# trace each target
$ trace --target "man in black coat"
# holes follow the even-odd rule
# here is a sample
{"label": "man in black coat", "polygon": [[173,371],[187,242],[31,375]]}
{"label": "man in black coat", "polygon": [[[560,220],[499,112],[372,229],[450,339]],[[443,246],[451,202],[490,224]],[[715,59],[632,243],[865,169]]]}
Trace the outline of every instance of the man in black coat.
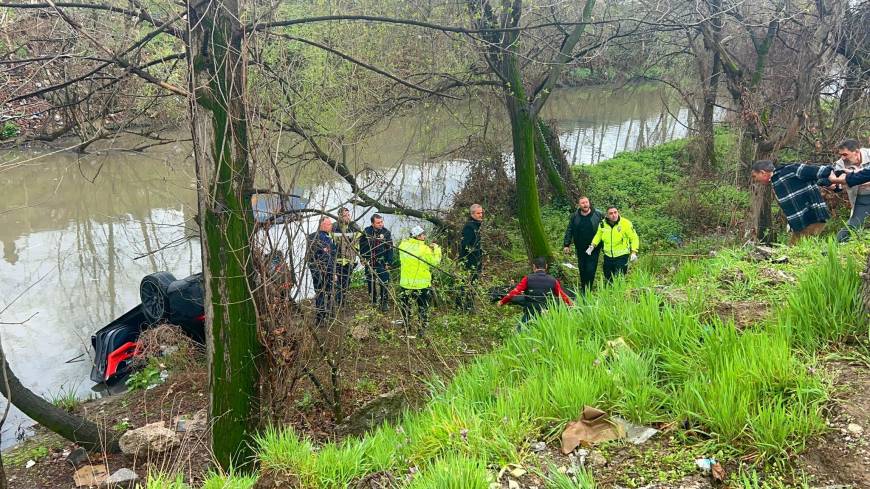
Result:
{"label": "man in black coat", "polygon": [[307,259],[312,278],[312,283],[315,294],[315,321],[317,325],[321,325],[333,314],[337,248],[331,237],[332,221],[329,217],[322,217],[319,223],[318,231],[308,236],[308,250]]}
{"label": "man in black coat", "polygon": [[596,247],[590,255],[585,254],[585,250],[590,244],[603,218],[603,214],[591,206],[588,197],[583,196],[578,199],[578,207],[571,216],[563,240],[563,250],[566,254],[570,253],[570,244],[573,242],[578,261],[581,289],[584,293],[592,287],[597,269],[601,246]]}
{"label": "man in black coat", "polygon": [[[462,237],[459,250],[459,264],[466,273],[468,277],[467,285],[472,286],[478,279],[482,270],[481,228],[484,212],[483,206],[474,204],[469,207],[469,218],[462,230]],[[473,308],[473,298],[468,287],[462,286],[459,291],[457,306],[467,309]]]}
{"label": "man in black coat", "polygon": [[393,253],[394,247],[390,231],[384,225],[383,217],[375,213],[371,218],[371,225],[365,228],[360,243],[360,253],[366,273],[366,281],[372,305],[379,306],[383,312],[388,310],[388,286],[390,279],[389,267],[393,264]]}

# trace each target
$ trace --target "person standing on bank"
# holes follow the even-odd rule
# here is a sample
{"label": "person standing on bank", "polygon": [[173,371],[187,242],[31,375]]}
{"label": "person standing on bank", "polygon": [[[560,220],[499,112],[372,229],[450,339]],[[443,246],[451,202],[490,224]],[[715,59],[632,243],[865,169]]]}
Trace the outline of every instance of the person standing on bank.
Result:
{"label": "person standing on bank", "polygon": [[[864,227],[865,220],[870,214],[870,184],[863,184],[856,187],[850,187],[846,189],[852,210],[846,226],[838,231],[837,236],[838,242],[845,242],[849,240],[853,231]],[[834,170],[844,170],[848,172],[856,172],[870,167],[870,148],[861,148],[855,139],[846,139],[837,146],[837,152],[840,157],[834,164]]]}
{"label": "person standing on bank", "polygon": [[639,238],[631,222],[627,219],[620,216],[618,209],[614,206],[609,206],[607,210],[606,219],[599,223],[598,229],[586,251],[586,255],[590,256],[601,242],[604,254],[603,269],[604,278],[609,284],[614,276],[626,274],[628,268],[628,263],[636,260],[639,247]]}
{"label": "person standing on bank", "polygon": [[822,197],[818,183],[825,185],[839,183],[828,178],[832,175],[832,167],[801,164],[774,165],[771,160],[758,160],[751,165],[751,177],[755,182],[763,184],[772,184],[774,194],[785,216],[792,233],[789,245],[793,245],[801,238],[821,234],[830,215],[826,203]]}
{"label": "person standing on bank", "polygon": [[456,305],[467,310],[472,310],[474,303],[471,288],[480,276],[482,267],[481,227],[485,209],[480,204],[474,204],[469,207],[469,218],[462,230],[462,237],[459,250],[459,261],[460,265],[467,275],[467,285],[460,288]]}
{"label": "person standing on bank", "polygon": [[352,221],[349,209],[342,207],[339,213],[339,218],[332,226],[332,238],[337,249],[336,262],[336,271],[337,279],[335,289],[335,297],[336,307],[343,306],[344,297],[349,287],[351,277],[356,264],[359,242],[362,233],[357,224]]}
{"label": "person standing on bank", "polygon": [[587,255],[585,251],[592,241],[597,232],[598,228],[604,217],[600,211],[592,207],[588,198],[583,196],[578,199],[578,207],[571,216],[563,240],[563,250],[565,254],[570,254],[570,244],[573,243],[578,262],[581,289],[582,293],[591,290],[597,270],[601,246],[595,247],[592,253]]}
{"label": "person standing on bank", "polygon": [[389,267],[393,264],[393,243],[390,231],[384,225],[383,217],[375,213],[371,218],[371,225],[365,228],[360,243],[360,253],[366,273],[366,282],[372,305],[379,306],[382,311],[386,312],[389,308],[388,297],[388,286],[390,279]]}
{"label": "person standing on bank", "polygon": [[421,322],[418,328],[418,336],[422,337],[428,327],[429,320],[428,311],[431,295],[431,267],[436,266],[440,263],[442,256],[441,248],[436,244],[426,244],[424,228],[416,225],[411,231],[411,236],[400,243],[399,252],[401,266],[400,273],[400,309],[406,330],[410,328],[410,319],[412,302],[416,302]]}
{"label": "person standing on bank", "polygon": [[334,305],[333,298],[335,279],[335,268],[336,246],[330,235],[333,223],[329,217],[322,217],[319,222],[319,230],[308,237],[308,265],[312,278],[312,283],[315,294],[315,324],[321,326],[332,314]]}

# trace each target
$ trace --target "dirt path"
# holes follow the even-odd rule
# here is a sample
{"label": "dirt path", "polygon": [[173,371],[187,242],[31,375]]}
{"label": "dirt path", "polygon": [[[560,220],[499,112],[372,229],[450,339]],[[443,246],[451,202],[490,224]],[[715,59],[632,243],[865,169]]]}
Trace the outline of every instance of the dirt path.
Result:
{"label": "dirt path", "polygon": [[816,478],[814,482],[817,486],[834,485],[850,485],[855,488],[870,489],[870,362],[868,358],[857,359],[853,361],[839,360],[826,363],[825,367],[830,373],[836,386],[833,396],[832,410],[828,415],[828,420],[831,430],[819,439],[811,443],[808,448],[798,459],[798,466]]}

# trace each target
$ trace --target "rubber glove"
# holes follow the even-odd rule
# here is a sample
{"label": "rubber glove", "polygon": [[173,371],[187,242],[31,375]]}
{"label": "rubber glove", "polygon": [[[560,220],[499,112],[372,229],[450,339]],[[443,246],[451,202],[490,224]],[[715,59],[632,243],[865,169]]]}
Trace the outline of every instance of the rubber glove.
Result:
{"label": "rubber glove", "polygon": [[638,258],[636,253],[631,253],[630,258],[630,262],[633,262],[637,260]]}
{"label": "rubber glove", "polygon": [[590,244],[587,248],[586,250],[586,254],[589,255],[591,255],[594,249],[594,246]]}

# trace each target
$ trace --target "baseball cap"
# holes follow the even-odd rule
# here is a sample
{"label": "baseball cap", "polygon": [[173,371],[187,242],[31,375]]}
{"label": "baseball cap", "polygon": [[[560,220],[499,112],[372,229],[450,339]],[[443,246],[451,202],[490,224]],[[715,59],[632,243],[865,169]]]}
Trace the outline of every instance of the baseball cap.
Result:
{"label": "baseball cap", "polygon": [[425,231],[422,227],[418,225],[419,226],[414,226],[411,230],[411,236],[413,237],[417,237],[425,233]]}

